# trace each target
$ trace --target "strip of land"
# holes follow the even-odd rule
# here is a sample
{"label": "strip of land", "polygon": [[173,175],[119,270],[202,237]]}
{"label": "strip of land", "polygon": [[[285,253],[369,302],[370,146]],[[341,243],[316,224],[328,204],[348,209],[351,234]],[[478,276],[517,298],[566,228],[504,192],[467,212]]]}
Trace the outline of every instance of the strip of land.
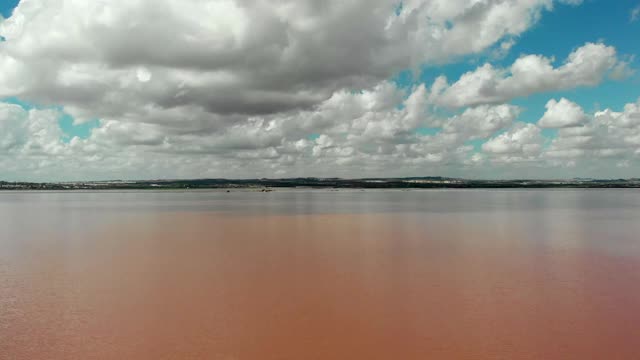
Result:
{"label": "strip of land", "polygon": [[121,180],[103,181],[61,182],[6,182],[0,181],[0,190],[99,190],[182,189],[256,189],[266,191],[279,188],[355,189],[395,189],[464,188],[640,188],[640,178],[626,179],[586,179],[582,178],[558,180],[480,180],[439,177],[412,177],[408,178],[375,178],[353,179],[329,178],[295,178],[273,179],[202,179],[180,180],[145,180],[125,181]]}

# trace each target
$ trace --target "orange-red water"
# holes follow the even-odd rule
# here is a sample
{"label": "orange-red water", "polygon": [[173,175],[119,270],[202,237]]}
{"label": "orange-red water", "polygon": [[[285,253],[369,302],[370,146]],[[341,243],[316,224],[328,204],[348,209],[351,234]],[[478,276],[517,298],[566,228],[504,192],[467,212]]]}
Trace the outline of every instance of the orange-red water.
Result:
{"label": "orange-red water", "polygon": [[137,214],[83,227],[79,223],[64,231],[52,232],[53,225],[29,232],[40,237],[20,238],[14,230],[0,242],[0,360],[72,359],[219,359],[224,360],[351,359],[640,359],[640,256],[632,251],[613,251],[607,246],[594,246],[610,233],[633,244],[635,234],[577,224],[560,211],[556,220],[533,226],[527,213],[506,216],[403,213],[379,214],[233,215],[202,211]]}

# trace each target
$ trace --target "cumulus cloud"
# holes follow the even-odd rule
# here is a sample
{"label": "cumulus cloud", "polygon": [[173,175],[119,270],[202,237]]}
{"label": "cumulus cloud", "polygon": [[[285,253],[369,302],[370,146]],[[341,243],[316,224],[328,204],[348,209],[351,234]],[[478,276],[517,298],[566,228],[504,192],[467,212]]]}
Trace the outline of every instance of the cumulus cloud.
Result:
{"label": "cumulus cloud", "polygon": [[443,125],[443,130],[448,133],[465,134],[465,140],[484,139],[505,128],[511,125],[521,112],[520,108],[516,106],[503,104],[495,106],[487,105],[483,105],[465,110],[461,115],[454,117]]}
{"label": "cumulus cloud", "polygon": [[585,116],[584,123],[579,126],[560,129],[557,136],[546,151],[544,157],[551,159],[557,159],[572,162],[582,159],[582,161],[595,161],[599,159],[612,159],[618,162],[628,162],[636,159],[640,153],[640,98],[637,103],[628,104],[619,112],[609,109]]}
{"label": "cumulus cloud", "polygon": [[57,122],[61,115],[60,113],[54,110],[26,110],[17,105],[4,103],[0,103],[0,154],[9,155],[32,154],[30,155],[46,154],[50,154],[54,155],[60,152],[63,148],[61,140],[62,134]]}
{"label": "cumulus cloud", "polygon": [[[430,87],[420,83],[407,90],[388,80],[401,71],[457,61],[466,55],[494,53],[503,57],[526,31],[556,4],[579,5],[576,0],[410,0],[401,2],[385,0],[277,0],[183,0],[123,0],[101,1],[67,0],[22,0],[12,16],[0,24],[0,34],[7,40],[0,43],[0,98],[13,97],[34,105],[33,109],[0,102],[0,164],[5,176],[24,179],[67,180],[93,178],[318,176],[387,176],[446,174],[484,163],[519,163],[554,159],[552,151],[575,151],[588,147],[568,135],[594,137],[602,154],[611,140],[601,132],[607,118],[624,137],[625,152],[637,152],[633,105],[621,113],[586,115],[578,122],[568,100],[551,103],[539,125],[517,121],[524,109],[508,103],[513,98],[538,92],[599,84],[607,75],[625,74],[629,67],[619,59],[614,48],[593,42],[576,49],[563,64],[554,68],[553,59],[537,55],[522,56],[507,70],[484,65],[450,85],[443,76]],[[57,121],[67,114],[78,124],[93,119],[99,124],[88,137],[65,139]],[[540,127],[560,127],[558,139],[546,150]]]}
{"label": "cumulus cloud", "polygon": [[583,110],[579,105],[564,98],[559,101],[552,99],[546,105],[547,110],[538,123],[542,128],[561,128],[574,127],[582,124],[586,119],[586,115]]}
{"label": "cumulus cloud", "polygon": [[570,53],[564,64],[558,67],[553,67],[553,59],[539,55],[530,55],[522,56],[513,63],[509,69],[499,69],[487,63],[473,71],[463,74],[458,81],[449,85],[444,77],[437,80],[434,98],[437,103],[444,106],[455,108],[490,103],[501,103],[516,98],[547,91],[564,90],[584,86],[594,86],[598,84],[617,66],[622,66],[617,72],[624,71],[624,64],[618,59],[615,48],[601,43],[588,43]]}
{"label": "cumulus cloud", "polygon": [[[585,115],[579,125],[558,128],[558,136],[547,145],[538,125],[516,120],[522,109],[511,105],[483,105],[446,118],[440,118],[432,114],[430,120],[415,122],[413,113],[425,111],[428,107],[413,108],[406,104],[428,95],[421,87],[416,88],[407,99],[389,103],[383,94],[399,90],[384,82],[376,90],[360,93],[344,93],[324,102],[319,108],[288,117],[255,117],[249,122],[240,122],[219,133],[167,133],[159,125],[133,122],[105,122],[86,139],[74,138],[68,143],[61,141],[60,129],[51,124],[62,115],[56,110],[26,110],[17,105],[7,104],[0,105],[0,154],[0,162],[7,175],[14,171],[25,176],[53,175],[68,179],[68,175],[93,178],[136,177],[141,178],[162,177],[169,173],[184,177],[207,176],[213,177],[230,176],[250,177],[263,176],[390,176],[436,174],[462,170],[467,174],[479,173],[490,164],[514,167],[528,164],[551,168],[581,163],[602,166],[612,162],[631,166],[640,154],[640,102],[626,105],[622,111],[607,110]],[[433,133],[422,135],[415,130],[436,123],[441,127]],[[479,154],[468,142],[475,139],[485,140]],[[318,135],[314,138],[307,137],[308,131]],[[549,101],[557,106],[563,101]]]}
{"label": "cumulus cloud", "polygon": [[23,0],[10,19],[0,25],[0,33],[8,40],[0,46],[0,62],[4,71],[0,77],[0,96],[18,96],[37,103],[69,106],[78,118],[120,116],[141,106],[150,105],[165,109],[191,105],[214,114],[262,115],[312,107],[329,98],[335,90],[365,88],[388,78],[400,70],[430,62],[443,62],[457,56],[481,52],[506,36],[518,36],[536,21],[543,9],[551,7],[551,0],[478,1],[416,0],[404,2],[400,13],[396,14],[397,2],[386,0],[331,1],[299,0],[272,1],[132,0],[101,1],[65,0]]}
{"label": "cumulus cloud", "polygon": [[[47,138],[58,147],[57,164],[61,169],[75,164],[96,178],[105,169],[118,171],[135,165],[146,177],[161,171],[179,170],[185,176],[195,176],[205,168],[210,176],[223,176],[220,172],[249,176],[262,173],[273,175],[331,175],[334,171],[350,177],[354,174],[374,174],[378,171],[400,175],[408,173],[419,174],[424,171],[424,166],[456,166],[471,158],[473,148],[465,144],[469,140],[486,138],[496,131],[509,126],[520,112],[520,108],[510,105],[483,106],[469,109],[461,114],[442,118],[429,113],[425,86],[418,86],[407,94],[389,82],[383,82],[372,89],[357,93],[345,91],[337,93],[314,109],[294,113],[252,117],[212,132],[168,131],[164,125],[142,122],[103,120],[87,139],[73,138],[68,144],[61,142],[59,130]],[[39,130],[33,127],[31,133],[27,132],[26,120],[29,112],[16,105],[5,105],[9,110],[1,116],[11,129],[25,129],[20,135],[21,142],[16,144],[14,133],[6,132],[2,144],[12,144],[12,149],[21,149],[22,160],[33,161],[33,152],[27,153],[26,139],[37,137]],[[432,135],[420,135],[417,130],[437,124],[443,128]],[[59,112],[51,110],[30,110],[36,114],[48,112],[60,116]],[[52,160],[49,170],[55,167]],[[24,126],[15,126],[18,121]]]}
{"label": "cumulus cloud", "polygon": [[533,124],[517,123],[506,132],[495,137],[486,142],[482,148],[485,153],[489,154],[496,160],[502,162],[516,162],[532,160],[536,159],[541,152],[543,139],[539,128]]}

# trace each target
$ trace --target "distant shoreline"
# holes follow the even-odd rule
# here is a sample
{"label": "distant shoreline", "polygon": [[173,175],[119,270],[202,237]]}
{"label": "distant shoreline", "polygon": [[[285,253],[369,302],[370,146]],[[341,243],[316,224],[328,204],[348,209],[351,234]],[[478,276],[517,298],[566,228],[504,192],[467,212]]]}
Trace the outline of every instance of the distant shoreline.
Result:
{"label": "distant shoreline", "polygon": [[311,178],[269,179],[252,179],[242,180],[220,179],[174,180],[104,181],[70,182],[6,182],[0,181],[0,191],[16,190],[52,190],[61,191],[84,190],[193,190],[198,189],[243,190],[270,191],[278,189],[294,189],[298,188],[307,189],[519,189],[572,188],[576,189],[599,188],[640,188],[640,179],[611,179],[607,180],[595,179],[543,180],[477,180],[437,177],[414,177],[410,178],[375,178],[361,179]]}

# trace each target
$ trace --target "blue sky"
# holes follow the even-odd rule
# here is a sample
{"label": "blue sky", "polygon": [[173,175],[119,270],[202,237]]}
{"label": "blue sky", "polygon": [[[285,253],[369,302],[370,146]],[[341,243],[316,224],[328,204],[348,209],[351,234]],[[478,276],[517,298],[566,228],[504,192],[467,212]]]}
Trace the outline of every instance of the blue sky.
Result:
{"label": "blue sky", "polygon": [[[556,6],[553,11],[545,13],[541,19],[535,26],[520,37],[507,55],[501,59],[490,59],[486,56],[472,56],[450,65],[427,66],[417,81],[405,80],[399,82],[406,87],[422,82],[429,84],[437,77],[443,74],[450,79],[456,79],[466,72],[487,61],[497,66],[507,67],[523,54],[539,54],[556,58],[556,64],[561,64],[572,50],[588,42],[602,41],[617,48],[619,54],[632,57],[631,68],[639,69],[640,57],[634,55],[640,53],[640,21],[630,22],[631,9],[640,5],[638,0],[588,0],[578,7]],[[563,91],[534,94],[527,98],[517,99],[513,102],[527,109],[523,121],[536,122],[544,113],[544,106],[551,97],[569,97],[591,112],[598,106],[620,109],[627,103],[635,102],[640,94],[640,79],[636,76],[624,81],[608,82],[592,88],[584,87]]]}
{"label": "blue sky", "polygon": [[6,18],[10,16],[12,12],[14,7],[18,4],[19,0],[3,0],[3,1],[0,5],[0,14],[2,14],[2,16]]}
{"label": "blue sky", "polygon": [[[26,149],[39,149],[37,164],[51,166],[38,177],[56,175],[55,161],[62,161],[61,153],[78,168],[68,170],[86,177],[110,177],[117,169],[119,177],[207,177],[215,168],[238,171],[232,176],[273,175],[370,176],[372,172],[388,171],[396,175],[454,175],[470,177],[515,177],[620,176],[635,176],[640,170],[640,128],[633,127],[640,90],[640,21],[631,21],[632,10],[640,6],[640,0],[584,0],[574,7],[565,0],[554,0],[553,10],[543,10],[536,22],[526,18],[546,0],[513,0],[512,17],[527,24],[523,29],[492,17],[466,28],[463,23],[476,21],[472,2],[457,10],[460,17],[433,25],[439,14],[420,12],[428,10],[454,14],[445,0],[417,0],[425,9],[395,8],[399,20],[412,12],[422,19],[424,39],[388,31],[372,11],[366,21],[354,22],[351,14],[332,19],[333,27],[315,29],[316,39],[295,29],[265,28],[243,30],[241,23],[255,27],[267,18],[251,18],[264,10],[238,12],[237,0],[222,3],[187,0],[159,9],[149,0],[136,0],[137,7],[126,8],[126,0],[115,0],[88,7],[82,0],[26,0],[40,6],[22,8],[18,36],[5,42],[0,53],[17,54],[24,72],[12,88],[1,89],[0,103],[19,105],[23,110],[48,109],[57,112],[58,145],[22,141]],[[553,68],[562,68],[570,54],[584,50],[586,43],[598,44],[598,51],[616,50],[597,81],[583,79],[591,74],[553,75],[527,91],[527,84],[510,84],[516,93],[496,95],[497,100],[483,99],[482,89],[471,95],[455,83],[465,74],[479,74],[486,63],[498,70],[487,86],[510,77],[502,71],[527,54],[554,59]],[[323,14],[306,14],[309,0],[283,0],[295,16],[282,23],[292,24],[307,15],[312,19],[300,24],[322,24]],[[468,29],[457,55],[450,55],[439,33],[460,28]],[[288,65],[278,50],[288,40],[304,44]],[[7,24],[19,0],[1,0],[0,11]],[[425,100],[418,118],[404,101],[413,97]],[[15,177],[30,177],[37,160],[28,166],[15,165]],[[449,80],[441,94],[429,90],[442,75]],[[352,0],[364,7],[389,5],[385,0]],[[615,81],[608,76],[626,62],[627,76]],[[14,142],[19,130],[4,139],[0,135],[0,165],[3,159],[1,144]],[[190,163],[180,176],[168,176],[165,172]],[[505,3],[487,3],[485,17]],[[596,118],[597,111],[612,110],[614,118]],[[42,152],[49,151],[56,160],[42,163]],[[369,61],[372,54],[391,54],[388,59]],[[417,59],[422,65],[416,73],[406,68]],[[44,131],[39,123],[33,135],[40,141]],[[253,37],[244,48],[237,35]],[[498,50],[505,41],[513,45],[498,55]],[[492,40],[479,46],[480,34]],[[391,49],[412,58],[394,57]],[[396,44],[381,41],[396,35]],[[83,173],[93,166],[103,172]],[[388,64],[388,68],[375,68],[372,64]],[[113,167],[104,166],[105,159],[111,159]],[[426,93],[419,94],[420,85],[426,86]],[[219,62],[221,68],[208,69]]]}
{"label": "blue sky", "polygon": [[[630,23],[630,11],[640,3],[634,0],[618,0],[612,1],[588,0],[579,7],[557,7],[553,12],[546,14],[535,28],[524,34],[505,61],[510,64],[519,53],[535,52],[555,57],[561,61],[567,56],[571,49],[587,42],[602,41],[611,46],[615,46],[619,54],[631,56],[640,53],[640,22]],[[593,111],[598,103],[602,107],[611,107],[619,110],[627,103],[634,102],[639,96],[638,88],[639,84],[637,76],[624,81],[606,83],[594,88],[580,88],[563,92],[541,94],[520,101],[523,105],[530,109],[534,118],[539,118],[549,97],[565,96],[582,105],[586,110]],[[636,58],[630,65],[637,70],[640,59]]]}

